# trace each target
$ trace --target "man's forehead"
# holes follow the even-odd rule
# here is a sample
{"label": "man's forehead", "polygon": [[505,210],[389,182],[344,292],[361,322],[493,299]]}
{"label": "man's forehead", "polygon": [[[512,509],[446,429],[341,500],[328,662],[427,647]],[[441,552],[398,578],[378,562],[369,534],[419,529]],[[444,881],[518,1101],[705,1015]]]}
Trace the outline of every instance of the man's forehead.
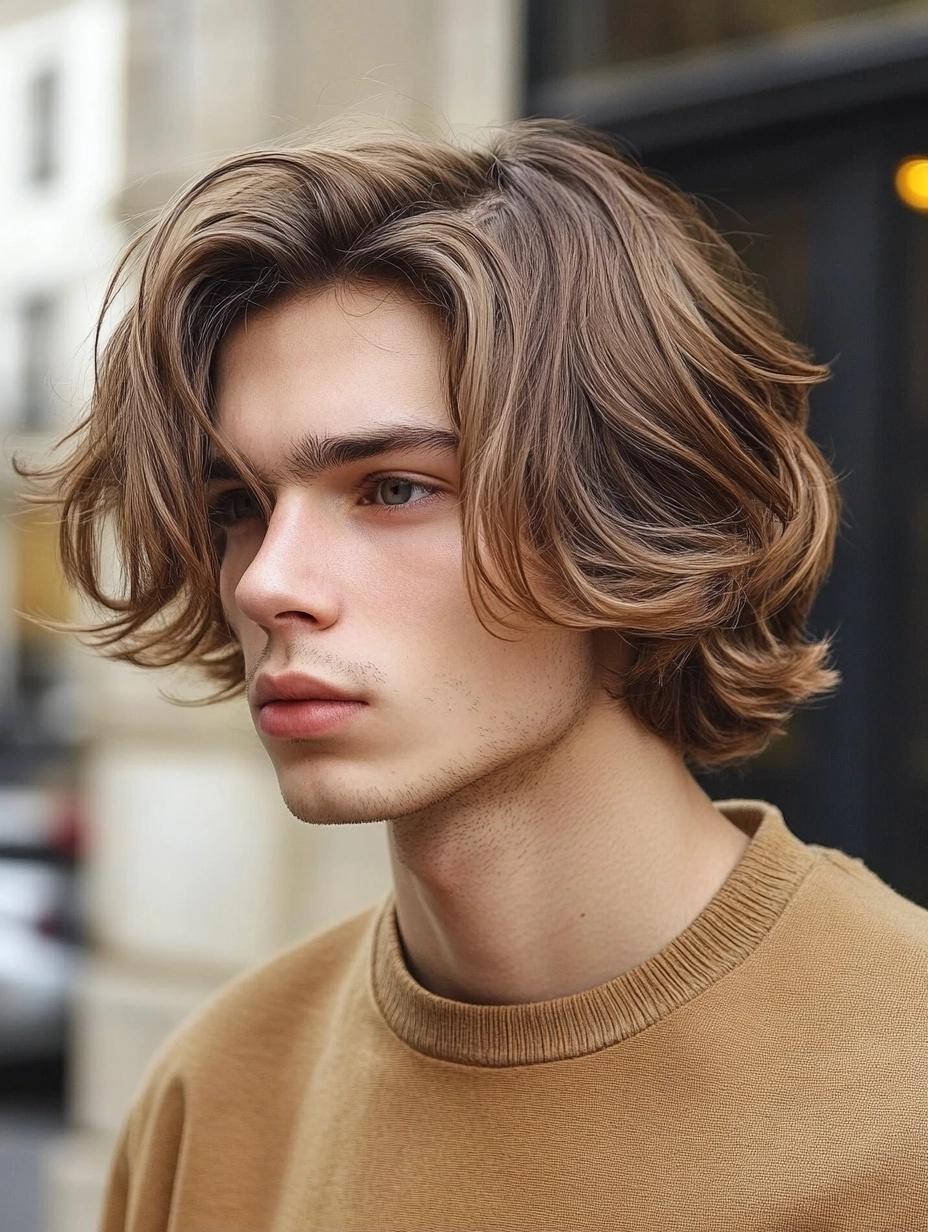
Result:
{"label": "man's forehead", "polygon": [[433,360],[444,350],[445,332],[435,307],[396,286],[375,283],[368,285],[329,286],[314,290],[297,290],[262,304],[249,305],[226,331],[218,346],[217,365],[220,369],[238,368],[237,356],[251,369],[257,358],[272,361],[261,365],[265,371],[280,366],[280,360],[285,358],[287,367],[338,368],[340,361],[354,365],[364,353],[369,361],[414,361]]}

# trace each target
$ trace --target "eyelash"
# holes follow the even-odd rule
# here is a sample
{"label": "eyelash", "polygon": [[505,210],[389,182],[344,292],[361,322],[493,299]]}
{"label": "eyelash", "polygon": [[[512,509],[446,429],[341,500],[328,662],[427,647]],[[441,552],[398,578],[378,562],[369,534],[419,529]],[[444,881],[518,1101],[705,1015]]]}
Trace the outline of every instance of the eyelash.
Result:
{"label": "eyelash", "polygon": [[[433,497],[439,494],[440,489],[436,486],[420,482],[401,475],[390,474],[370,477],[357,486],[362,495],[368,495],[381,485],[390,481],[398,481],[426,491],[429,495],[422,500],[403,505],[373,505],[364,507],[374,507],[392,513],[401,512],[408,509],[431,503]],[[240,488],[227,491],[212,500],[207,507],[210,520],[220,527],[226,528],[246,519],[230,513],[230,498],[243,494],[250,495],[247,489]]]}

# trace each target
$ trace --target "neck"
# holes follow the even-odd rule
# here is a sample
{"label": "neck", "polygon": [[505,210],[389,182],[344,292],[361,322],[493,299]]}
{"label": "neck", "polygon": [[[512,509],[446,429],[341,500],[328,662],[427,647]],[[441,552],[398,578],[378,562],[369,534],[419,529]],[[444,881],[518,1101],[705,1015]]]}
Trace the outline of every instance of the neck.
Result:
{"label": "neck", "polygon": [[675,751],[614,705],[597,704],[557,743],[474,783],[430,810],[387,822],[398,926],[405,960],[412,976],[427,990],[450,999],[483,1004],[511,1004],[563,997],[608,981],[652,957],[688,926],[723,884],[746,848],[749,838],[714,806]]}

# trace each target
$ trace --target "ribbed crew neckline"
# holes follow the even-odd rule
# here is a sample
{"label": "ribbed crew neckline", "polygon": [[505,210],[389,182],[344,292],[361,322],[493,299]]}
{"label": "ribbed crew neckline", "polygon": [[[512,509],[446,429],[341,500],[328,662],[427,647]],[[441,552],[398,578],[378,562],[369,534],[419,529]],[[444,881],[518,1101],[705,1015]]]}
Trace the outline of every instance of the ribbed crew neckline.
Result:
{"label": "ribbed crew neckline", "polygon": [[393,888],[387,893],[374,919],[370,966],[371,988],[376,1005],[390,1029],[412,1048],[433,1058],[482,1067],[529,1065],[584,1056],[616,1044],[664,1018],[731,970],[758,946],[787,905],[819,854],[790,831],[778,806],[761,799],[730,798],[712,803],[751,839],[723,885],[690,924],[658,953],[612,980],[561,998],[514,1004],[475,1004],[436,995],[417,982],[407,968],[399,937]]}

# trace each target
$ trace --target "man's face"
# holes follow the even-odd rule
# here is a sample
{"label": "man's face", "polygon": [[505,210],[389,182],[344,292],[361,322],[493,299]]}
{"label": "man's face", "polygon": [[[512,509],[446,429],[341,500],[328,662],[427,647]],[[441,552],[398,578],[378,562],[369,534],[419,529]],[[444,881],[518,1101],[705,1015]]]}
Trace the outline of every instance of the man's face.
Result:
{"label": "man's face", "polygon": [[[242,647],[249,686],[257,672],[299,671],[314,675],[368,701],[347,720],[318,735],[280,737],[263,732],[253,705],[256,728],[272,760],[287,807],[301,819],[325,823],[393,819],[431,806],[489,775],[539,754],[573,727],[591,703],[593,678],[589,634],[526,621],[496,639],[479,623],[465,586],[455,452],[434,453],[417,446],[347,463],[302,481],[274,482],[270,520],[235,480],[212,481],[209,499],[240,493],[224,504],[236,518],[228,527],[219,581],[225,614]],[[429,309],[387,287],[320,292],[253,311],[228,334],[217,357],[217,423],[260,473],[273,470],[306,432],[321,438],[406,423],[452,431],[442,380],[443,338]]]}

